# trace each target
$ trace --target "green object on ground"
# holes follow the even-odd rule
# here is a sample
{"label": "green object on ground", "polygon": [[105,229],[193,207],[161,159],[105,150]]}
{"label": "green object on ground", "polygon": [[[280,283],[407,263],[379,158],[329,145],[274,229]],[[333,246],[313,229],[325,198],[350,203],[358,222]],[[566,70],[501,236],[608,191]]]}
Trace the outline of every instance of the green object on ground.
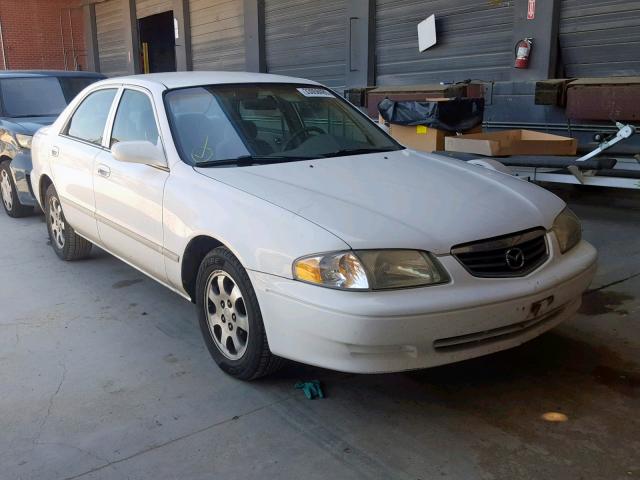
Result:
{"label": "green object on ground", "polygon": [[323,399],[324,397],[320,381],[316,380],[310,380],[296,383],[295,386],[296,389],[302,389],[306,397],[310,400],[318,398]]}

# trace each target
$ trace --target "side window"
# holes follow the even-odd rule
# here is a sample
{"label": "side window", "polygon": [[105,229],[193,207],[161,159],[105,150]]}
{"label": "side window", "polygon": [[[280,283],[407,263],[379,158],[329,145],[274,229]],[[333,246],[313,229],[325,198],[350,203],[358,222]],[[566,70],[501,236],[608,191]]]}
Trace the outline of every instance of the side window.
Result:
{"label": "side window", "polygon": [[156,145],[159,137],[155,118],[151,102],[148,96],[141,92],[134,90],[125,90],[122,96],[118,107],[113,126],[110,145],[112,145],[118,142],[127,141],[148,141]]}
{"label": "side window", "polygon": [[66,131],[66,135],[99,145],[101,144],[104,130],[109,112],[114,98],[117,91],[116,89],[104,89],[92,93],[87,96],[76,110],[71,119]]}

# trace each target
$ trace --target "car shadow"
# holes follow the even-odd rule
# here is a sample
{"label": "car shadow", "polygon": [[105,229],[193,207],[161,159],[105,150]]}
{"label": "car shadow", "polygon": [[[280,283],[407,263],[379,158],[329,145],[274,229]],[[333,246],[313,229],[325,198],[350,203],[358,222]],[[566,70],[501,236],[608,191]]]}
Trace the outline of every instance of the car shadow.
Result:
{"label": "car shadow", "polygon": [[[547,333],[521,346],[486,356],[438,367],[390,374],[359,375],[336,372],[289,361],[282,370],[261,381],[281,383],[315,379],[322,381],[327,394],[339,394],[340,388],[364,386],[374,383],[389,384],[406,383],[418,388],[427,389],[449,400],[471,398],[476,400],[482,397],[494,398],[498,396],[511,396],[513,400],[531,395],[535,391],[543,397],[572,396],[587,389],[604,386],[630,397],[638,397],[640,382],[637,365],[623,360],[607,348],[593,345],[574,338],[558,329]],[[545,385],[539,390],[531,387],[536,385]]]}

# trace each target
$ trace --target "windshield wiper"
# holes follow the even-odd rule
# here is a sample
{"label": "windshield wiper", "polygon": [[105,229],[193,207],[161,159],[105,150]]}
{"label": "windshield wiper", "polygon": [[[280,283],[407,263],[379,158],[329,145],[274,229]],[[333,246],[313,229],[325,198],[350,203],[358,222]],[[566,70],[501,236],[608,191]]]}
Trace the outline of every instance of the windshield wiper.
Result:
{"label": "windshield wiper", "polygon": [[268,164],[275,163],[283,163],[317,159],[317,157],[289,156],[258,155],[246,155],[238,157],[226,159],[205,161],[196,163],[194,167],[213,167],[233,165],[241,167],[247,166]]}
{"label": "windshield wiper", "polygon": [[389,152],[399,150],[397,147],[388,147],[386,148],[370,148],[348,149],[344,149],[334,152],[322,154],[322,157],[326,158],[335,157],[354,155],[367,154],[376,153]]}

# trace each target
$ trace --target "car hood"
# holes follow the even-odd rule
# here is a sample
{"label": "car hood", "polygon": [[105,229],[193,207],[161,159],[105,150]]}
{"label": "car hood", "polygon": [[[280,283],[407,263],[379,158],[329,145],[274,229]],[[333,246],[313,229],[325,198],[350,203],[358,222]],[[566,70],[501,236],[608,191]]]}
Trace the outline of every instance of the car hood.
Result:
{"label": "car hood", "polygon": [[48,116],[44,117],[32,117],[10,118],[5,118],[5,121],[15,125],[14,129],[18,133],[29,135],[33,135],[38,129],[51,124],[56,120],[57,116]]}
{"label": "car hood", "polygon": [[438,254],[447,254],[453,245],[511,233],[539,226],[549,229],[555,217],[565,206],[563,201],[546,190],[511,176],[442,156],[403,150],[394,152],[332,158],[298,162],[235,168],[196,168],[197,172],[244,191],[297,214],[333,233],[355,249],[376,248],[414,248],[428,250]]}

